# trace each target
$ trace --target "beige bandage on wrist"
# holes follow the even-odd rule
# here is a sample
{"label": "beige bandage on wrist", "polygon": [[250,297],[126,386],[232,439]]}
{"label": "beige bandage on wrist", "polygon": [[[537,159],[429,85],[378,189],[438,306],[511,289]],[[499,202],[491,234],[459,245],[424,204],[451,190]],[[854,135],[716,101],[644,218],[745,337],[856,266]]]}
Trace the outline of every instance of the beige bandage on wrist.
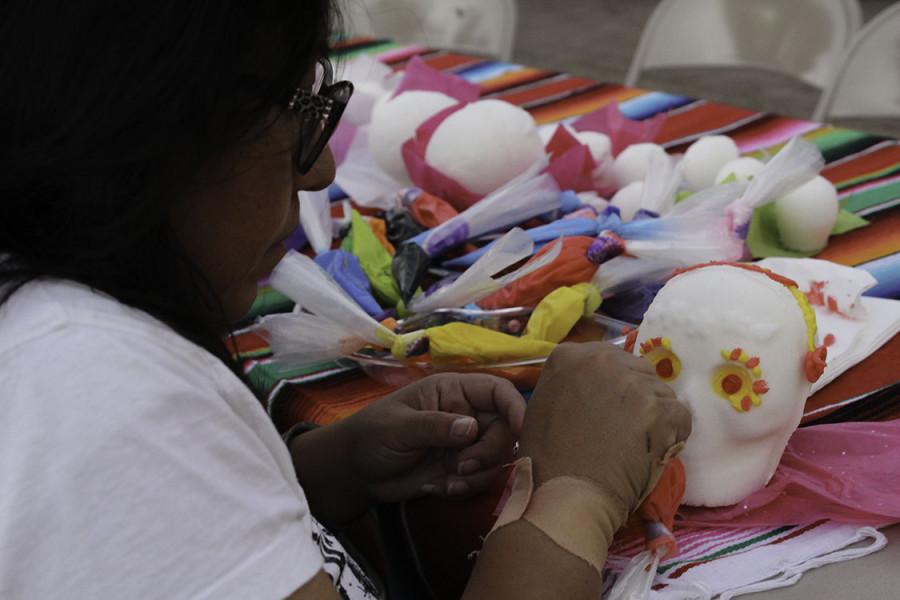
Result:
{"label": "beige bandage on wrist", "polygon": [[603,568],[608,548],[617,527],[610,512],[610,498],[594,483],[586,479],[571,477],[553,478],[534,489],[532,460],[526,457],[516,461],[512,479],[511,492],[494,526],[485,539],[501,528],[515,521],[524,520],[535,526],[565,551],[582,559],[601,573]]}

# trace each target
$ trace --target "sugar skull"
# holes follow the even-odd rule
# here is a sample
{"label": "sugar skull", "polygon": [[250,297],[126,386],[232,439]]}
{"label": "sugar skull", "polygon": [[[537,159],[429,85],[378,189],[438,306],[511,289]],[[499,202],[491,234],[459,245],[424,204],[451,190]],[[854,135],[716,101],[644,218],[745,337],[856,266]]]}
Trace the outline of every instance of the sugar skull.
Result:
{"label": "sugar skull", "polygon": [[684,502],[689,505],[720,506],[733,504],[765,485],[774,473],[789,438],[798,425],[812,384],[821,374],[825,364],[825,347],[816,345],[816,316],[793,281],[749,264],[712,263],[680,272],[663,287],[649,308],[639,331],[630,338],[629,349],[652,363],[658,377],[669,384],[693,415],[693,432],[681,456],[687,480]]}

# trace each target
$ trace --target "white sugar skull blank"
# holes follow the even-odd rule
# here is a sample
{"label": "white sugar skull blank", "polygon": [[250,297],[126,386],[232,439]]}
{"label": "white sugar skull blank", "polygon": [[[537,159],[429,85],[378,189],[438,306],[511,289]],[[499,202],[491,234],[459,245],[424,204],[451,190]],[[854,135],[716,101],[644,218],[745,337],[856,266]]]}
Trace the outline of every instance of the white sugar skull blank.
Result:
{"label": "white sugar skull blank", "polygon": [[790,435],[798,427],[811,386],[824,369],[825,347],[815,347],[815,315],[794,282],[749,265],[718,264],[692,269],[674,277],[663,287],[648,310],[635,340],[634,352],[652,362],[659,377],[668,383],[693,414],[693,432],[681,456],[687,476],[684,504],[708,506],[732,505],[766,484],[773,475]]}

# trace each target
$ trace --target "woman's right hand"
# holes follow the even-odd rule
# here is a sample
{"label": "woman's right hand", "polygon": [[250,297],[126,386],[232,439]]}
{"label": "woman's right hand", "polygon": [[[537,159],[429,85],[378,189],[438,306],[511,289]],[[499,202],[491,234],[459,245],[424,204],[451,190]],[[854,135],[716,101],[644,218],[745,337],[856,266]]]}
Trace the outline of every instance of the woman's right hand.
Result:
{"label": "woman's right hand", "polygon": [[662,472],[665,462],[679,450],[691,432],[691,414],[676,398],[671,389],[657,378],[648,362],[603,342],[578,344],[561,344],[550,356],[528,406],[520,442],[521,454],[532,458],[536,486],[555,477],[568,476],[591,480],[611,499],[611,516],[620,525],[652,489]]}

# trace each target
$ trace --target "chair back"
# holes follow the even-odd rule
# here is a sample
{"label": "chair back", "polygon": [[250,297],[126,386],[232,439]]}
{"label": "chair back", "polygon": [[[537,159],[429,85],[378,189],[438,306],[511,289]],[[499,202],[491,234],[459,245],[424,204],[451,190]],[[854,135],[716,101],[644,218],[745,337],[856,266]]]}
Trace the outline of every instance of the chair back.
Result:
{"label": "chair back", "polygon": [[656,8],[644,29],[626,79],[626,85],[635,86],[644,70],[654,68],[741,66],[787,73],[822,90],[829,82],[841,53],[849,46],[862,21],[862,13],[858,0],[663,0]]}
{"label": "chair back", "polygon": [[838,118],[853,117],[900,118],[900,3],[894,3],[869,22],[856,36],[851,46],[844,54],[833,79],[824,92],[816,109],[814,119],[822,121]]}
{"label": "chair back", "polygon": [[350,34],[386,37],[405,43],[419,43],[430,47],[451,49],[509,60],[512,56],[518,13],[516,0],[344,0],[342,6]]}

